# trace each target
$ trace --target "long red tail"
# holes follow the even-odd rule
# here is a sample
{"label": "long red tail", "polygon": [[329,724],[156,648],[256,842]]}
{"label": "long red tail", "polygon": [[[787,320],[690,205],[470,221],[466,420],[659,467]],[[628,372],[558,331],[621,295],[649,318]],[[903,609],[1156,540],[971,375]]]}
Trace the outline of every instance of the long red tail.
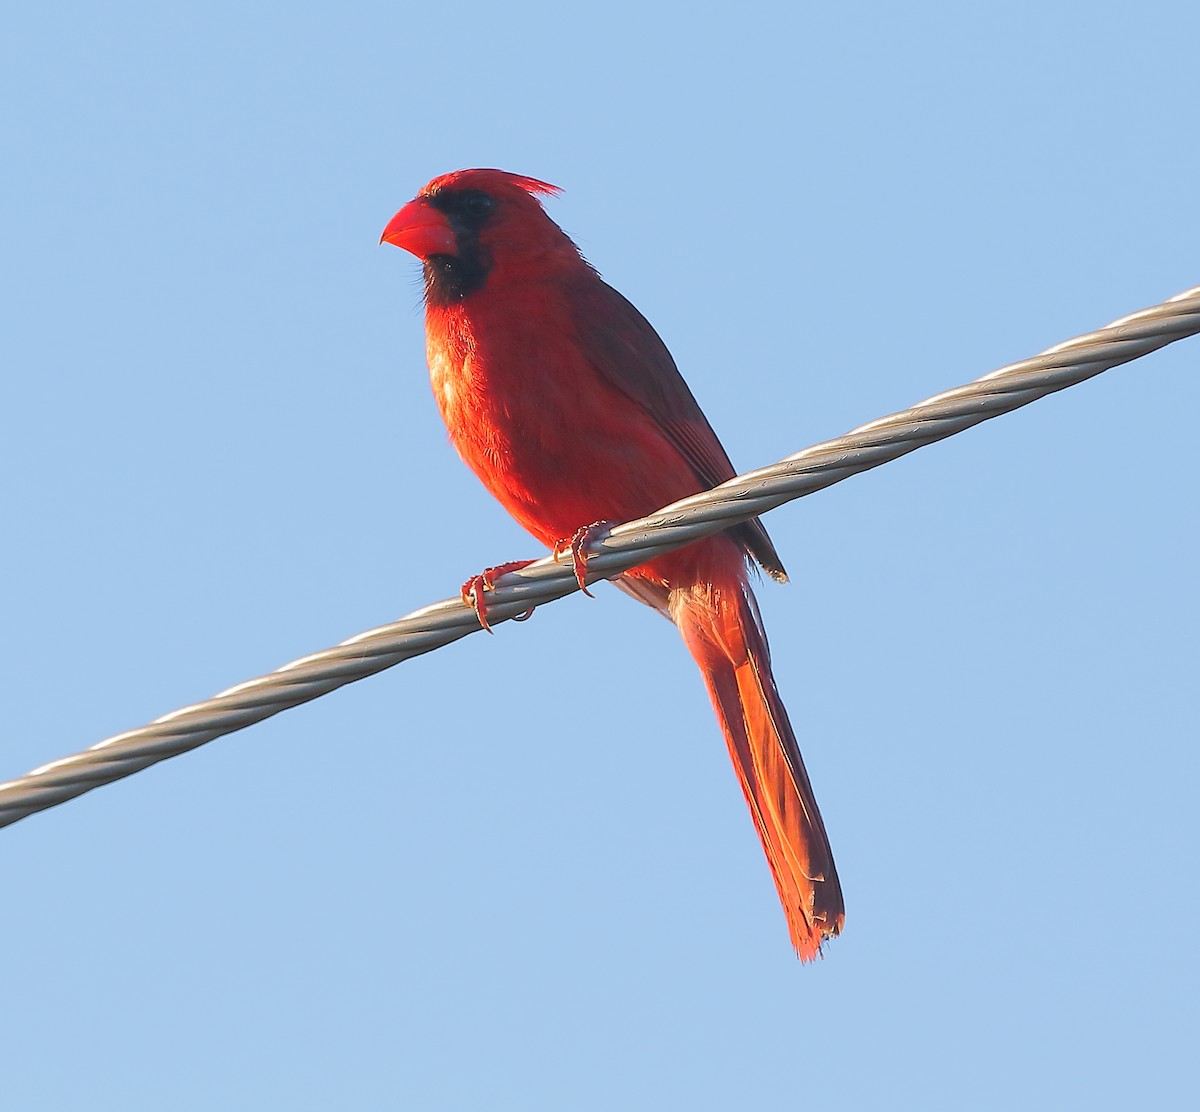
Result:
{"label": "long red tail", "polygon": [[703,583],[671,590],[669,611],[701,670],[726,737],[729,751],[767,856],[788,923],[791,940],[802,961],[817,957],[823,940],[840,932],[844,917],[843,900],[830,846],[792,727],[772,676],[768,645],[755,600],[744,571],[735,581],[722,584]]}

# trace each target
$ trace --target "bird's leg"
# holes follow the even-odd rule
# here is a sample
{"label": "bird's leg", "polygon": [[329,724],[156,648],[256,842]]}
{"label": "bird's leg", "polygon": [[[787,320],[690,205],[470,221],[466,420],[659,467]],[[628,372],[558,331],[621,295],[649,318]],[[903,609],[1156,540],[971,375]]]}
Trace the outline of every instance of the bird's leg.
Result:
{"label": "bird's leg", "polygon": [[[463,603],[474,611],[483,629],[490,633],[494,632],[487,621],[487,607],[485,596],[487,591],[494,589],[496,579],[507,573],[520,570],[535,562],[531,560],[518,560],[487,568],[482,573],[468,579],[462,586],[460,593]],[[532,609],[518,616],[517,620],[526,620],[532,613]]]}
{"label": "bird's leg", "polygon": [[557,561],[560,555],[570,552],[576,580],[582,592],[589,597],[594,597],[586,586],[587,565],[589,556],[587,549],[592,542],[605,536],[609,533],[614,523],[609,521],[598,521],[577,530],[572,537],[558,541],[554,546],[553,557]]}

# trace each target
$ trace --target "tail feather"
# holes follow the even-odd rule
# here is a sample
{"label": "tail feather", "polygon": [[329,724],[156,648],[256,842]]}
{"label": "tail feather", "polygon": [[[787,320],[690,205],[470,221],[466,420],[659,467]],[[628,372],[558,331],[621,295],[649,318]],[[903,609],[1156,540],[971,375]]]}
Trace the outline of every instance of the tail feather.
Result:
{"label": "tail feather", "polygon": [[670,613],[701,670],[726,737],[729,751],[762,843],[787,919],[792,942],[802,961],[817,957],[824,940],[840,932],[844,916],[842,896],[829,843],[797,742],[771,672],[768,644],[754,597],[743,573],[736,582],[675,588],[670,594]]}

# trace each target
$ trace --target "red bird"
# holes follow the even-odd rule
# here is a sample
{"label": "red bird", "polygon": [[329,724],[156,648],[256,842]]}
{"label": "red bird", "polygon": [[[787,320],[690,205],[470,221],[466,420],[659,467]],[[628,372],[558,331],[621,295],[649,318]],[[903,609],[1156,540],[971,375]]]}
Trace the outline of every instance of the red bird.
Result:
{"label": "red bird", "polygon": [[[556,552],[573,547],[582,586],[581,548],[602,523],[631,520],[734,477],[732,464],[657,333],[632,304],[600,279],[570,239],[547,215],[537,197],[560,192],[544,182],[492,169],[470,169],[435,178],[388,223],[381,240],[406,249],[423,261],[428,365],[437,402],[458,453],[519,523]],[[783,904],[793,945],[802,960],[811,960],[843,924],[843,901],[831,851],[795,736],[772,675],[767,641],[749,581],[748,557],[779,582],[787,576],[762,523],[755,519],[634,568],[618,578],[617,585],[674,621],[705,679]],[[485,623],[483,594],[497,568],[463,587]]]}

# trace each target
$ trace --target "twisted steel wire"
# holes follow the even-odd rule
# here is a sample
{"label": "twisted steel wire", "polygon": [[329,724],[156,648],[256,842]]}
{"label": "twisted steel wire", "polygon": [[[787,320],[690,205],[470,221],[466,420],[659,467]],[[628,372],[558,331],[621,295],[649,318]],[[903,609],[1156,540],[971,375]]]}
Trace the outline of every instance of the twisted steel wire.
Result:
{"label": "twisted steel wire", "polygon": [[[659,554],[826,487],[1151,352],[1174,341],[1200,332],[1200,285],[1151,308],[1128,315],[1099,330],[1066,341],[1030,359],[1011,364],[964,385],[806,449],[774,465],[738,476],[714,489],[677,502],[645,518],[618,526],[589,548],[588,582],[611,577]],[[235,686],[203,702],[171,712],[142,727],[109,738],[81,752],[46,764],[15,780],[0,784],[0,827],[174,756],[480,630],[476,615],[457,598],[424,607],[395,622],[362,633],[334,647],[294,661],[271,673]],[[572,569],[546,557],[526,569],[500,577],[488,601],[488,620],[493,625],[578,590]]]}

